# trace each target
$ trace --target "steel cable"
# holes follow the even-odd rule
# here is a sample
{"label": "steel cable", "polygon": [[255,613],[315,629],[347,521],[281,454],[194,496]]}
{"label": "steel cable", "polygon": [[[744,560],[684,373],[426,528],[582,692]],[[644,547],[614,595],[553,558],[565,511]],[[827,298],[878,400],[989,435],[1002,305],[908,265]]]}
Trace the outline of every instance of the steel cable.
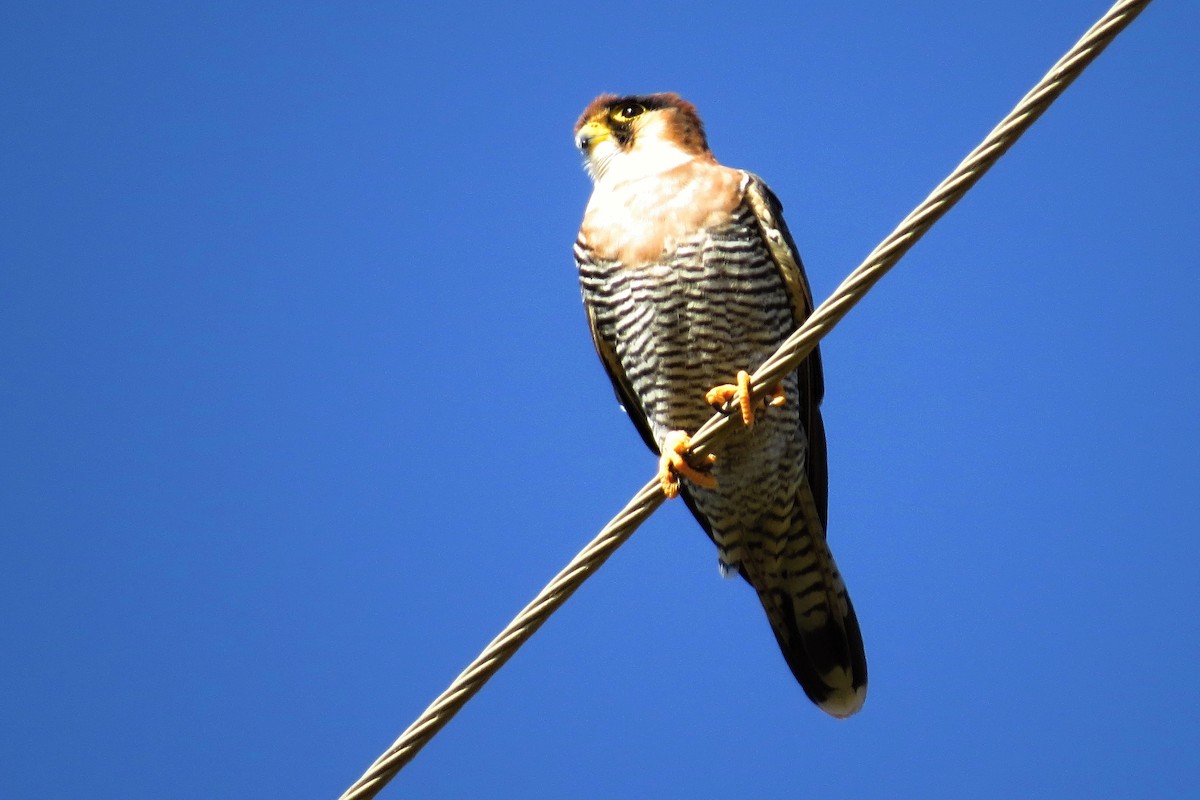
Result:
{"label": "steel cable", "polygon": [[[795,369],[816,345],[883,276],[999,159],[1083,70],[1149,4],[1150,0],[1122,0],[1109,9],[932,193],[897,226],[752,376],[752,390],[757,397]],[[425,745],[547,619],[665,500],[656,478],[650,481],[561,572],[556,575],[541,591],[363,774],[342,796],[341,800],[371,799]],[[701,454],[710,450],[740,417],[717,412],[692,438],[692,453]]]}

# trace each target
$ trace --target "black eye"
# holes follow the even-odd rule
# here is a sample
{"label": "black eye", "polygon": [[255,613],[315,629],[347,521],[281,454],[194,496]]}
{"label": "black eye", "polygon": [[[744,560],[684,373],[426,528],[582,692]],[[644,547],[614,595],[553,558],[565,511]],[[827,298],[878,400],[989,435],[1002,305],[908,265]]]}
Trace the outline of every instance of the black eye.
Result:
{"label": "black eye", "polygon": [[644,113],[645,109],[642,105],[635,103],[626,103],[613,113],[614,119],[619,122],[626,122]]}

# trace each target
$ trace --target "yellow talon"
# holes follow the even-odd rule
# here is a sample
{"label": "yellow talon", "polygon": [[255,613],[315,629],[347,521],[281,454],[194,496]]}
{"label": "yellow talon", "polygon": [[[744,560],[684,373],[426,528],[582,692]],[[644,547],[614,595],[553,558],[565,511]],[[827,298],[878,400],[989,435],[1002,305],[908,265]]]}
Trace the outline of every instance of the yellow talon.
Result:
{"label": "yellow talon", "polygon": [[[731,400],[735,401],[739,408],[743,422],[746,427],[752,426],[755,420],[755,414],[750,391],[750,375],[743,370],[737,373],[736,384],[725,384],[717,386],[707,392],[705,401],[710,405],[719,408]],[[765,406],[776,407],[785,404],[786,400],[782,384],[776,384],[769,397],[764,399]]]}
{"label": "yellow talon", "polygon": [[[663,442],[659,463],[658,478],[664,494],[669,499],[675,498],[679,492],[679,477],[681,476],[698,485],[708,489],[716,488],[718,482],[710,473],[700,470],[690,465],[684,457],[690,446],[690,437],[685,431],[677,430],[668,433]],[[716,456],[708,453],[702,459],[708,468],[716,461]]]}
{"label": "yellow talon", "polygon": [[748,372],[742,370],[737,373],[736,384],[725,384],[717,386],[709,390],[706,395],[706,402],[713,406],[721,406],[733,399],[738,404],[744,424],[748,427],[752,425],[754,420],[754,413],[750,397],[750,377]]}
{"label": "yellow talon", "polygon": [[767,401],[767,405],[771,407],[778,407],[784,405],[786,402],[786,396],[783,387],[781,383],[777,383],[772,390],[772,392]]}

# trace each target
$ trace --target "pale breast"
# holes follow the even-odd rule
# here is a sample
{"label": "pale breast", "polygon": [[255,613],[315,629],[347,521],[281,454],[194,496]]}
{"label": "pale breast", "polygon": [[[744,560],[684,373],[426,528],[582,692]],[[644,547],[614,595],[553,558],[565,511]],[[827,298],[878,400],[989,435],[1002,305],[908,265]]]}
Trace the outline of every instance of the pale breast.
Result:
{"label": "pale breast", "polygon": [[582,239],[598,259],[609,260],[633,267],[660,261],[698,231],[709,229],[726,221],[742,203],[745,174],[704,159],[696,159],[671,170],[613,186],[597,185],[586,211],[580,233]]}

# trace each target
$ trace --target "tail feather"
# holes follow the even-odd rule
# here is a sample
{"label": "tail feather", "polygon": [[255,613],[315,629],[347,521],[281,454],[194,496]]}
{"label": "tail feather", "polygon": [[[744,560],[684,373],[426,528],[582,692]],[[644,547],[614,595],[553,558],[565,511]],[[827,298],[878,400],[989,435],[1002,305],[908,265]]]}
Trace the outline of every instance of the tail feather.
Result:
{"label": "tail feather", "polygon": [[865,700],[867,676],[865,653],[860,629],[851,603],[846,597],[844,616],[826,615],[823,624],[811,625],[797,610],[800,598],[788,595],[785,590],[773,591],[758,592],[786,662],[808,697],[820,708],[835,717],[847,717],[860,710]]}
{"label": "tail feather", "polygon": [[862,707],[866,695],[867,669],[863,640],[853,606],[828,546],[806,485],[798,513],[781,552],[771,557],[749,558],[740,563],[741,572],[756,590],[786,662],[809,698],[824,711],[836,717],[849,717]]}

